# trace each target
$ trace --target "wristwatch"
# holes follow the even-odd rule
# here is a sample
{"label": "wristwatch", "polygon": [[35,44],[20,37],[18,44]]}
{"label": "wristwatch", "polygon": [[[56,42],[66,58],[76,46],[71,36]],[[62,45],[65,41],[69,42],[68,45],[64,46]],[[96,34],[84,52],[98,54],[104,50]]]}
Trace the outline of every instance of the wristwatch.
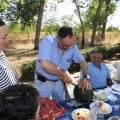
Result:
{"label": "wristwatch", "polygon": [[88,78],[89,80],[90,76],[88,75],[84,75],[83,78]]}

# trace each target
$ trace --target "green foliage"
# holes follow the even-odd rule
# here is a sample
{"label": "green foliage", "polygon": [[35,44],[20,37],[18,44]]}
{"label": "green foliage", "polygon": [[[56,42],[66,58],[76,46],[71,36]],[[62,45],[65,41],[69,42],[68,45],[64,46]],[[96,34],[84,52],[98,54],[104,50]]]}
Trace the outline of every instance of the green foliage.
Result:
{"label": "green foliage", "polygon": [[0,5],[1,10],[2,9],[5,9],[6,7],[6,3],[4,2],[3,1]]}
{"label": "green foliage", "polygon": [[10,33],[14,33],[15,35],[19,35],[17,34],[21,33],[20,25],[19,24],[11,23],[8,27],[8,29]]}
{"label": "green foliage", "polygon": [[25,63],[22,65],[20,69],[21,73],[20,81],[31,82],[29,81],[34,81],[34,77],[36,64],[36,61],[32,61],[34,62]]}
{"label": "green foliage", "polygon": [[37,17],[39,9],[40,1],[38,0],[24,0],[24,3],[23,0],[10,0],[7,4],[6,10],[5,8],[4,11],[1,12],[1,17],[5,19],[5,20],[10,22],[13,23],[19,23],[23,28],[30,27],[33,25],[36,25],[36,21],[35,17]]}
{"label": "green foliage", "polygon": [[[102,5],[102,10],[101,8],[99,20],[97,26],[98,30],[101,29],[102,25],[107,22],[107,17],[113,14],[116,9],[116,5],[112,0],[109,5],[107,5],[107,1],[104,1]],[[92,29],[94,24],[96,13],[98,5],[98,2],[100,2],[96,0],[92,0],[92,2],[93,3],[89,4],[88,10],[86,12],[85,21],[85,25],[90,28]]]}
{"label": "green foliage", "polygon": [[118,27],[115,27],[111,26],[107,28],[107,32],[118,31],[120,31]]}
{"label": "green foliage", "polygon": [[58,24],[56,19],[55,18],[51,18],[53,19],[50,19],[45,22],[44,22],[42,30],[44,32],[46,32],[46,34],[51,33],[57,33],[57,32],[60,27],[60,25]]}
{"label": "green foliage", "polygon": [[[120,50],[120,43],[113,45],[108,45],[102,46],[92,47],[84,49],[81,50],[82,53],[87,62],[90,62],[90,52],[94,49],[96,48],[101,50],[103,53],[103,59],[106,59],[111,57]],[[34,62],[25,63],[22,65],[20,69],[21,73],[20,81],[24,81],[26,82],[30,81],[34,81],[34,77],[36,64],[36,61],[32,61]],[[78,62],[77,64],[73,62],[72,63],[68,71],[71,73],[78,72],[80,71],[80,66]]]}
{"label": "green foliage", "polygon": [[11,33],[12,33],[16,35],[21,34],[27,34],[27,28],[29,32],[32,32],[36,30],[34,29],[36,29],[34,25],[33,25],[30,27],[26,27],[24,28],[20,26],[21,25],[16,23],[12,23],[8,25],[7,26],[10,34]]}
{"label": "green foliage", "polygon": [[[103,59],[106,59],[111,57],[120,50],[120,43],[114,45],[110,45],[101,46],[86,48],[81,50],[82,53],[84,57],[87,62],[90,62],[90,52],[94,49],[96,48],[101,50],[103,54]],[[79,64],[77,64],[73,62],[72,63],[68,71],[71,73],[77,72],[80,71],[80,67]]]}

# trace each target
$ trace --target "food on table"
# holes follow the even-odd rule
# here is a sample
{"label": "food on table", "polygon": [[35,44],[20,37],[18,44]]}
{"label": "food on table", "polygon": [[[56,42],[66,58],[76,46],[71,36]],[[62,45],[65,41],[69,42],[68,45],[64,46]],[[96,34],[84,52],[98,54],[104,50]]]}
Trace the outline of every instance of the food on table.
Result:
{"label": "food on table", "polygon": [[102,113],[107,113],[108,112],[108,108],[103,104],[101,107],[101,110],[104,112]]}
{"label": "food on table", "polygon": [[91,101],[92,101],[93,97],[93,90],[91,89],[84,90],[86,89],[82,90],[82,88],[78,88],[78,86],[75,86],[74,91],[74,95],[77,102],[83,103],[87,103]]}
{"label": "food on table", "polygon": [[77,114],[76,115],[77,120],[88,120],[89,116],[89,112],[88,112],[84,110],[80,112],[75,113]]}
{"label": "food on table", "polygon": [[103,102],[98,101],[98,102],[100,106],[100,108],[103,104]]}
{"label": "food on table", "polygon": [[79,108],[81,109],[77,109],[72,112],[72,116],[73,120],[95,120],[96,118],[96,114],[88,109],[84,108]]}
{"label": "food on table", "polygon": [[118,118],[116,117],[114,117],[110,120],[118,120]]}
{"label": "food on table", "polygon": [[104,114],[107,114],[109,112],[109,108],[110,108],[108,104],[103,102],[104,101],[97,101],[93,102],[90,106],[90,109],[94,107],[97,102],[99,104],[101,109]]}
{"label": "food on table", "polygon": [[107,96],[106,92],[103,92],[99,95],[95,95],[94,93],[93,99],[106,100],[107,100]]}
{"label": "food on table", "polygon": [[81,116],[80,113],[77,113],[77,118],[76,116],[77,120],[85,120],[84,117]]}
{"label": "food on table", "polygon": [[106,107],[103,102],[99,101],[97,102],[99,103],[101,110],[104,112],[102,113],[107,113],[108,111],[107,105]]}

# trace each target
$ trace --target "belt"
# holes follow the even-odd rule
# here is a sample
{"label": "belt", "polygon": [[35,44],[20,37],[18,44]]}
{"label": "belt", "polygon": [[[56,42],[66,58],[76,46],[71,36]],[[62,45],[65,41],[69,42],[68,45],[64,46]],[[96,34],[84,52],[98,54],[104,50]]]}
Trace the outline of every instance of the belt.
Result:
{"label": "belt", "polygon": [[98,89],[103,89],[108,87],[106,85],[105,87],[97,88],[93,88],[94,92],[95,91]]}
{"label": "belt", "polygon": [[[58,80],[46,79],[46,81],[55,82],[59,81]],[[36,75],[40,74],[36,71],[36,73],[35,71]]]}

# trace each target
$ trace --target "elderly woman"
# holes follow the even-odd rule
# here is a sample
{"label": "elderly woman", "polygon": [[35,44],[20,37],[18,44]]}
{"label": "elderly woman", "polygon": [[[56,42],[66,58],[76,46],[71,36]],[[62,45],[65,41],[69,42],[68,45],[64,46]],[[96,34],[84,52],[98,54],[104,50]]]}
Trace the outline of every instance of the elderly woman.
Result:
{"label": "elderly woman", "polygon": [[3,22],[0,18],[0,92],[5,88],[7,87],[18,83],[18,74],[16,72],[11,66],[8,62],[5,55],[3,51],[8,43],[8,30],[6,25],[5,22]]}

